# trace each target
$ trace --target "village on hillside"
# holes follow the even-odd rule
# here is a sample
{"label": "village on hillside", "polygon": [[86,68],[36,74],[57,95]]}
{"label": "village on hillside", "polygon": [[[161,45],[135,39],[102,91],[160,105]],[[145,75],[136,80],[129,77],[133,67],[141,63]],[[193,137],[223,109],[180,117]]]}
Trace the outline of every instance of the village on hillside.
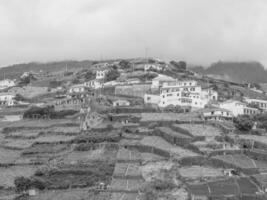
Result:
{"label": "village on hillside", "polygon": [[26,71],[14,80],[6,73],[0,82],[0,199],[31,200],[49,200],[53,199],[72,200],[92,199],[97,200],[158,200],[163,199],[176,200],[263,200],[267,198],[267,95],[259,84],[229,82],[195,72],[183,61],[175,61],[167,62],[152,58],[138,58],[91,62],[90,66],[76,68],[66,65],[65,70],[53,71]]}

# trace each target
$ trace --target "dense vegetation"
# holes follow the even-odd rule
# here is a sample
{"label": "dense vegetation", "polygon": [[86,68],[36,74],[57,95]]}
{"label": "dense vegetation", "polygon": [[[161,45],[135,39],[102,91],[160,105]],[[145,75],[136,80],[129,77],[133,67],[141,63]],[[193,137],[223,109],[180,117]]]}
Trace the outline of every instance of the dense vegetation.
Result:
{"label": "dense vegetation", "polygon": [[38,118],[42,118],[44,117],[52,119],[58,119],[65,118],[67,116],[73,115],[77,113],[79,111],[73,110],[67,110],[55,111],[54,107],[52,106],[48,106],[44,107],[32,107],[28,109],[28,110],[24,112],[23,117],[24,118],[33,118],[35,115]]}

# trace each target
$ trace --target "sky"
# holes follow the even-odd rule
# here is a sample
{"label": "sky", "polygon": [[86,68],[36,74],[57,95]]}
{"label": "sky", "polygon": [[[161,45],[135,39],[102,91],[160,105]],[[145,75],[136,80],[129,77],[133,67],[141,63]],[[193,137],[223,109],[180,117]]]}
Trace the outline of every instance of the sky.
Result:
{"label": "sky", "polygon": [[16,63],[37,61],[42,62],[65,60],[76,60],[145,57],[153,57],[165,60],[184,60],[190,63],[205,66],[218,61],[258,61],[267,66],[267,0],[261,0],[22,0],[0,0],[0,67]]}

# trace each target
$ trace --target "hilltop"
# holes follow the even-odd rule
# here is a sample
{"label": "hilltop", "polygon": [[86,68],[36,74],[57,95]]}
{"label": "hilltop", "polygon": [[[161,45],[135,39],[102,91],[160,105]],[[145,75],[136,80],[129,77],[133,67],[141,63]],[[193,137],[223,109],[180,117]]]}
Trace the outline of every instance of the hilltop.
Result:
{"label": "hilltop", "polygon": [[192,68],[192,70],[198,73],[205,75],[207,75],[214,78],[221,79],[228,81],[240,83],[248,82],[259,83],[266,83],[267,81],[267,72],[262,64],[258,62],[219,62],[211,64],[211,66],[207,68],[199,67]]}

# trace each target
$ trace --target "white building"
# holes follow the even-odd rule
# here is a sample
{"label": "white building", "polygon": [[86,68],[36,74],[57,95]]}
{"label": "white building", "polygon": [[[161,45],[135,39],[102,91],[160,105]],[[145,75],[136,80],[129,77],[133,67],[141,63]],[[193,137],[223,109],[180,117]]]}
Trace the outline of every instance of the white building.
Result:
{"label": "white building", "polygon": [[96,79],[104,79],[108,71],[109,70],[104,69],[106,70],[97,70],[96,73]]}
{"label": "white building", "polygon": [[266,111],[267,109],[267,100],[255,99],[245,98],[245,101],[250,104],[253,104],[257,106],[261,109]]}
{"label": "white building", "polygon": [[204,109],[200,111],[201,117],[202,119],[207,120],[213,120],[218,121],[227,120],[231,120],[233,118],[233,114],[229,110],[221,108],[204,108]]}
{"label": "white building", "polygon": [[154,89],[160,89],[158,88],[162,86],[164,82],[174,82],[175,80],[175,79],[169,76],[164,75],[160,74],[158,76],[153,79],[152,78],[152,83],[151,88]]}
{"label": "white building", "polygon": [[76,84],[78,85],[74,85],[70,87],[68,92],[71,93],[83,93],[87,91],[87,87],[83,84]]}
{"label": "white building", "polygon": [[165,107],[169,105],[189,106],[199,108],[204,108],[204,106],[208,103],[209,99],[204,98],[202,94],[202,91],[201,86],[198,85],[196,81],[192,80],[188,80],[190,81],[179,81],[163,83],[163,85],[161,89],[160,90],[160,101],[159,106],[161,107]]}
{"label": "white building", "polygon": [[241,102],[239,101],[233,100],[230,100],[220,103],[219,107],[222,108],[226,109],[232,112],[235,117],[239,115],[254,115],[259,113],[259,110],[256,108],[247,107],[246,103]]}
{"label": "white building", "polygon": [[1,80],[0,83],[0,89],[4,89],[15,86],[15,82],[14,81],[9,79],[4,79],[6,80]]}
{"label": "white building", "polygon": [[83,83],[85,84],[83,85],[89,88],[98,89],[103,87],[103,83],[97,79],[93,80]]}
{"label": "white building", "polygon": [[113,101],[113,105],[114,107],[121,106],[130,106],[130,102],[126,100],[120,99]]}
{"label": "white building", "polygon": [[202,96],[203,94],[204,98],[208,98],[206,99],[217,101],[218,99],[218,95],[217,91],[210,89],[203,89],[202,92]]}
{"label": "white building", "polygon": [[15,104],[15,99],[14,101],[15,96],[14,94],[6,93],[0,93],[0,105],[11,106]]}
{"label": "white building", "polygon": [[161,87],[159,96],[148,94],[145,95],[144,98],[145,103],[157,103],[159,107],[165,107],[169,105],[187,106],[195,108],[204,108],[204,106],[212,100],[217,100],[217,94],[215,91],[209,90],[202,90],[201,86],[197,84],[197,81],[192,80],[180,81],[176,81],[163,82]]}
{"label": "white building", "polygon": [[144,67],[144,71],[147,71],[151,69],[159,71],[164,69],[165,67],[164,66],[159,64],[153,64],[155,63],[151,64],[145,64]]}

